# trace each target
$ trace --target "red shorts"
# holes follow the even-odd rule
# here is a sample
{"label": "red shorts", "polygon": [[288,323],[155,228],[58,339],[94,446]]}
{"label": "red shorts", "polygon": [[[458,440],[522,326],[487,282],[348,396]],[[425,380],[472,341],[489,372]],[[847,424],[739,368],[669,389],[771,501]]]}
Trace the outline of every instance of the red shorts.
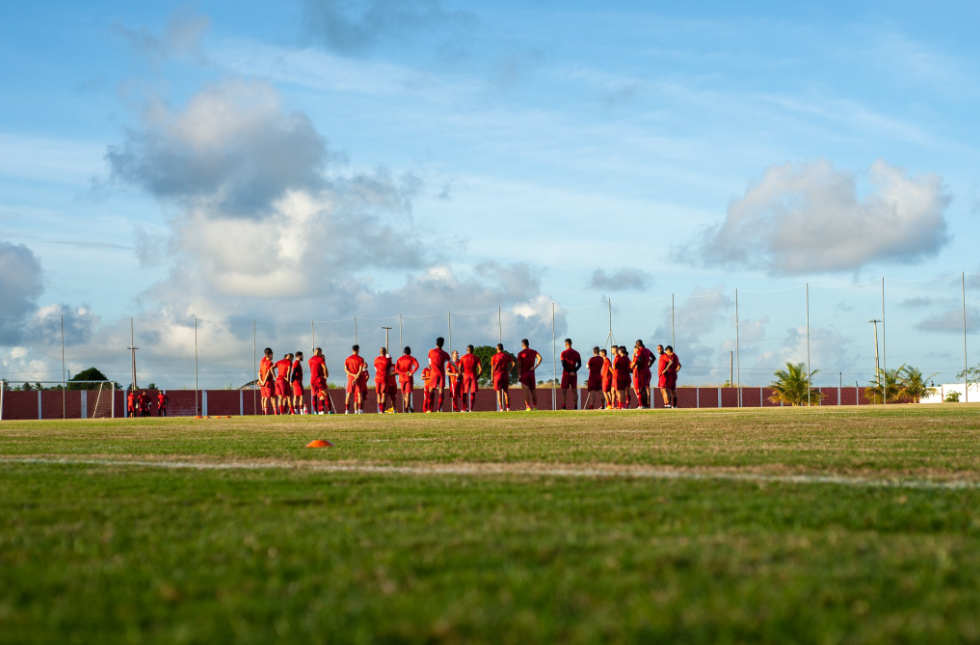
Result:
{"label": "red shorts", "polygon": [[311,396],[314,400],[319,398],[321,395],[326,396],[326,391],[325,384],[321,383],[311,383]]}
{"label": "red shorts", "polygon": [[293,397],[304,397],[304,388],[301,382],[293,382],[292,385]]}
{"label": "red shorts", "polygon": [[638,390],[642,390],[650,387],[651,375],[648,371],[636,371],[634,374],[634,388]]}
{"label": "red shorts", "polygon": [[400,385],[401,392],[405,394],[411,394],[414,388],[414,378],[410,376],[406,378],[401,378]]}
{"label": "red shorts", "polygon": [[658,387],[662,388],[671,389],[676,389],[677,375],[673,373],[668,373],[664,375],[661,375],[659,379],[659,383]]}
{"label": "red shorts", "polygon": [[525,386],[532,390],[536,389],[535,372],[523,372],[520,376],[519,381],[523,387]]}
{"label": "red shorts", "polygon": [[375,380],[375,386],[378,397],[385,396],[388,391],[387,386],[387,380]]}
{"label": "red shorts", "polygon": [[618,376],[616,382],[616,386],[618,390],[622,390],[629,389],[631,383],[631,379],[629,375]]}
{"label": "red shorts", "polygon": [[290,396],[290,391],[289,384],[284,380],[277,379],[275,386],[277,396],[282,396],[286,397]]}
{"label": "red shorts", "polygon": [[578,377],[577,373],[571,372],[564,372],[562,376],[561,385],[561,389],[577,389],[578,385]]}
{"label": "red shorts", "polygon": [[273,397],[275,393],[273,385],[269,384],[270,385],[264,385],[260,387],[260,391],[261,397],[265,398],[269,398]]}
{"label": "red shorts", "polygon": [[475,374],[465,374],[464,372],[461,387],[461,392],[464,394],[476,394],[478,391],[478,376]]}
{"label": "red shorts", "polygon": [[426,385],[426,389],[440,389],[445,387],[445,375],[430,375],[430,376]]}
{"label": "red shorts", "polygon": [[493,375],[493,386],[495,391],[507,391],[509,388],[509,374],[506,373],[504,374]]}
{"label": "red shorts", "polygon": [[362,379],[356,379],[349,376],[346,388],[347,393],[359,392],[363,395],[367,393],[367,383]]}
{"label": "red shorts", "polygon": [[607,377],[601,380],[601,387],[602,391],[607,393],[612,391],[612,379]]}
{"label": "red shorts", "polygon": [[590,377],[587,381],[587,391],[602,391],[602,381],[601,377]]}

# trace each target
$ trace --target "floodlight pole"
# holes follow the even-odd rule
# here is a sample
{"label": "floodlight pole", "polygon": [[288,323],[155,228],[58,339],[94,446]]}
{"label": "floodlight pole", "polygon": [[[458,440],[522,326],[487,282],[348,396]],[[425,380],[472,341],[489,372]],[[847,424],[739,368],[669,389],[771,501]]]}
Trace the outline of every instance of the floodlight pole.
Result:
{"label": "floodlight pole", "polygon": [[969,374],[967,346],[967,329],[966,308],[965,285],[965,271],[961,275],[962,301],[963,307],[962,311],[963,333],[964,355],[964,384],[965,402],[969,403]]}
{"label": "floodlight pole", "polygon": [[385,332],[385,346],[386,350],[389,355],[391,354],[391,350],[389,346],[389,332],[394,328],[390,326],[383,326],[381,327]]}
{"label": "floodlight pole", "polygon": [[806,332],[807,354],[807,362],[808,378],[807,382],[808,390],[807,394],[808,406],[812,405],[811,404],[812,374],[811,365],[810,340],[810,319],[809,296],[809,286],[806,282]]}
{"label": "floodlight pole", "polygon": [[137,375],[135,351],[139,349],[139,348],[135,346],[134,329],[134,324],[132,316],[131,319],[131,346],[127,348],[131,351],[131,366],[132,372],[131,391],[135,393],[137,386]]}
{"label": "floodlight pole", "polygon": [[675,304],[674,300],[675,296],[672,292],[671,297],[671,345],[674,346],[675,344]]}
{"label": "floodlight pole", "polygon": [[[885,318],[885,279],[883,275],[881,279],[882,307],[882,317],[881,321],[882,327],[882,351],[881,356],[882,370],[886,372],[887,368],[886,333]],[[887,397],[883,388],[883,405],[887,405]]]}
{"label": "floodlight pole", "polygon": [[61,353],[63,378],[62,387],[63,419],[67,419],[66,412],[66,386],[67,388],[66,377],[65,350],[64,317],[63,314],[61,317]]}
{"label": "floodlight pole", "polygon": [[737,377],[738,399],[738,407],[742,408],[742,394],[740,382],[740,344],[739,329],[738,306],[738,292],[735,288],[735,319],[736,341],[736,359]]}
{"label": "floodlight pole", "polygon": [[877,377],[878,383],[881,389],[883,402],[885,398],[884,386],[882,382],[882,376],[879,361],[877,324],[883,321],[877,319],[873,319],[869,321],[874,327],[875,351],[875,373]]}

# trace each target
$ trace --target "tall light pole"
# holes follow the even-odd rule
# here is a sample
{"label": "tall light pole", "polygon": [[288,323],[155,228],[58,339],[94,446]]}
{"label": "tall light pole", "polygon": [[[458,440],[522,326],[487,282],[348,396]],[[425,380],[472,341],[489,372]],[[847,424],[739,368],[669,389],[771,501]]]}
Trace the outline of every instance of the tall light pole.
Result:
{"label": "tall light pole", "polygon": [[389,332],[394,328],[390,326],[383,326],[381,327],[385,332],[385,347],[388,354],[392,353],[391,352],[389,344]]}
{"label": "tall light pole", "polygon": [[875,353],[875,373],[877,377],[879,385],[881,389],[883,403],[885,400],[886,396],[880,368],[878,346],[878,337],[877,324],[883,321],[876,319],[868,321],[874,325]]}

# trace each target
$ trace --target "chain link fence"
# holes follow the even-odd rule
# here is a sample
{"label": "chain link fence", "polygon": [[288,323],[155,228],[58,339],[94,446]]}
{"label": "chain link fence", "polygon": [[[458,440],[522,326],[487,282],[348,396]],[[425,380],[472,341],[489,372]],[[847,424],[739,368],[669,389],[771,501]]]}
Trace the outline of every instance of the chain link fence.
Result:
{"label": "chain link fence", "polygon": [[[979,401],[980,366],[970,353],[980,346],[980,274],[965,273],[935,279],[911,280],[882,279],[840,286],[809,284],[775,291],[705,290],[641,301],[612,297],[581,307],[549,302],[484,310],[288,322],[138,317],[102,321],[92,314],[67,316],[46,311],[26,320],[0,319],[0,376],[4,398],[2,419],[75,416],[97,404],[68,402],[76,395],[47,395],[70,385],[73,379],[113,382],[116,411],[124,411],[127,388],[168,392],[175,414],[203,414],[208,404],[248,415],[260,410],[253,385],[264,348],[273,348],[276,358],[321,346],[326,357],[332,387],[344,385],[343,361],[356,343],[373,370],[373,358],[382,346],[396,359],[407,346],[423,365],[436,337],[444,336],[447,350],[502,344],[516,354],[524,337],[544,356],[536,377],[543,388],[552,388],[561,377],[560,354],[568,337],[587,363],[595,347],[628,346],[641,339],[649,348],[671,344],[681,359],[681,406],[770,406],[774,373],[789,364],[802,365],[822,405],[861,405],[871,403],[865,389],[914,371],[943,398]],[[558,395],[553,390],[538,397],[544,407],[554,406]],[[14,408],[17,397],[32,401],[24,413]],[[578,382],[584,388],[585,367]],[[23,392],[41,392],[23,398]]]}

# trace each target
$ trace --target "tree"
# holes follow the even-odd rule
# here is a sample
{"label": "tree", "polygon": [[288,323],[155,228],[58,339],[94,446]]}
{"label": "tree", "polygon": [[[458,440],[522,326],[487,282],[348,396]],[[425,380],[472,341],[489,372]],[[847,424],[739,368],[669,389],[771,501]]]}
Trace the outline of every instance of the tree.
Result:
{"label": "tree", "polygon": [[[497,350],[494,346],[487,346],[478,346],[474,348],[474,354],[480,359],[482,367],[482,372],[479,379],[480,385],[487,386],[491,385],[492,372],[491,361]],[[509,384],[516,384],[518,379],[513,370],[510,374]],[[516,357],[509,352],[504,352],[511,356],[512,361],[516,364]]]}
{"label": "tree", "polygon": [[877,378],[871,382],[870,386],[865,389],[865,395],[874,403],[879,404],[883,403],[882,389],[885,393],[884,402],[897,402],[902,385],[901,380],[901,374],[904,370],[905,364],[896,369],[886,370],[879,368],[877,374]]}
{"label": "tree", "polygon": [[812,389],[811,380],[812,375],[819,372],[813,371],[810,376],[807,375],[804,363],[795,364],[787,362],[785,370],[779,370],[774,373],[776,380],[769,385],[775,391],[770,397],[770,402],[786,404],[795,406],[814,404],[818,404],[822,397],[821,393]]}
{"label": "tree", "polygon": [[95,367],[91,367],[77,373],[68,380],[67,390],[86,390],[91,389],[93,384],[89,383],[78,383],[78,381],[108,381],[107,376]]}
{"label": "tree", "polygon": [[974,385],[980,384],[980,365],[968,368],[958,373],[957,376],[958,381],[965,382]]}
{"label": "tree", "polygon": [[935,388],[928,387],[927,383],[936,373],[927,376],[923,376],[922,372],[916,368],[910,366],[904,367],[900,371],[900,387],[896,398],[901,401],[913,401],[917,403],[924,397],[933,393]]}
{"label": "tree", "polygon": [[33,387],[32,386],[29,382],[26,382],[22,385],[21,390],[24,391],[32,391]]}

